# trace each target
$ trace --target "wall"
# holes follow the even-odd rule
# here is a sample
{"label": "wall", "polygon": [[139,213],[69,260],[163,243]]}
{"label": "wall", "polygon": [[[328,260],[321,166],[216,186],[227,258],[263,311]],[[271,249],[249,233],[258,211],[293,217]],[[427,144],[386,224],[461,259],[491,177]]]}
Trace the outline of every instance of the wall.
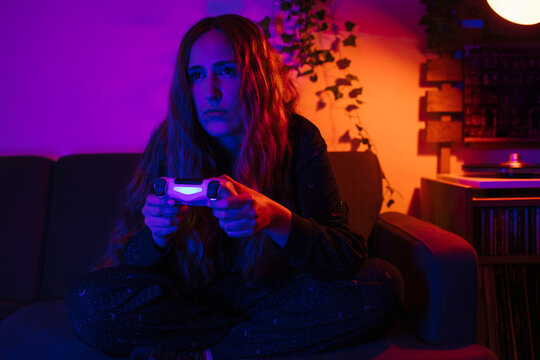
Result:
{"label": "wall", "polygon": [[[151,131],[165,115],[168,93],[175,56],[180,39],[190,25],[203,16],[232,12],[246,16],[257,22],[276,9],[273,0],[256,1],[196,1],[188,2],[168,0],[150,2],[144,1],[61,1],[1,0],[0,5],[0,48],[3,54],[0,58],[0,155],[18,155],[35,154],[56,158],[65,154],[103,152],[141,152]],[[344,54],[353,61],[353,72],[360,77],[364,92],[359,113],[362,124],[369,132],[376,146],[384,170],[391,183],[399,192],[392,210],[416,214],[418,210],[416,192],[422,176],[434,176],[436,172],[436,147],[423,143],[420,134],[425,125],[419,119],[419,100],[427,89],[420,86],[420,70],[427,57],[424,47],[424,29],[417,25],[424,11],[419,0],[337,0],[337,19],[356,21],[358,33],[357,48],[346,50]],[[340,136],[353,126],[338,107],[315,111],[314,87],[301,78],[302,95],[298,110],[319,126],[331,150],[348,150],[350,145],[340,142]],[[504,161],[511,150],[493,152],[477,150],[471,152],[457,144],[452,161],[452,170],[458,172],[463,161]],[[525,160],[540,159],[538,150],[523,151]]]}

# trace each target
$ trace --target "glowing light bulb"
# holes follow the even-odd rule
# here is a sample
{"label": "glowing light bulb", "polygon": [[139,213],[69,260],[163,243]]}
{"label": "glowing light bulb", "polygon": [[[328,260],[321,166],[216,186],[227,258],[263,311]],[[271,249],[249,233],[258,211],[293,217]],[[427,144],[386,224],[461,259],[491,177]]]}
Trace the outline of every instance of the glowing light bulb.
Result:
{"label": "glowing light bulb", "polygon": [[487,0],[490,7],[500,16],[507,20],[518,24],[527,25],[532,25],[540,23],[540,0]]}

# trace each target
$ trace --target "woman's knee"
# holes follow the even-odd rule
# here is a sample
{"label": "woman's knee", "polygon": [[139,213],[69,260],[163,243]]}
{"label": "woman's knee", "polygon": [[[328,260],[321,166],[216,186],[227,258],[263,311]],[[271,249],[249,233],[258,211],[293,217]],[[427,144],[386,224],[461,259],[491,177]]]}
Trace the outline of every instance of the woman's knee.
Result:
{"label": "woman's knee", "polygon": [[371,284],[376,285],[381,288],[381,291],[394,295],[400,303],[403,301],[404,295],[404,280],[398,268],[389,262],[381,259],[372,257],[365,260],[361,267],[359,268],[354,277],[354,281],[363,284]]}
{"label": "woman's knee", "polygon": [[338,309],[345,314],[342,319],[350,321],[351,330],[349,335],[355,338],[367,340],[372,337],[377,337],[392,325],[401,312],[404,289],[402,276],[397,268],[384,260],[369,257],[363,264],[352,278],[328,284],[332,300],[332,307]]}
{"label": "woman's knee", "polygon": [[118,267],[101,269],[85,275],[71,287],[66,298],[66,306],[67,316],[74,334],[83,342],[89,345],[102,348],[108,343],[121,328],[122,316],[149,301],[164,296],[164,290],[169,284],[167,279],[149,273],[144,269],[127,266]]}
{"label": "woman's knee", "polygon": [[66,297],[66,310],[68,319],[73,333],[83,342],[92,346],[98,346],[98,335],[108,328],[109,319],[104,314],[111,305],[107,303],[107,294],[110,290],[111,284],[109,282],[116,277],[115,273],[115,268],[108,268],[95,271],[85,275],[72,285]]}

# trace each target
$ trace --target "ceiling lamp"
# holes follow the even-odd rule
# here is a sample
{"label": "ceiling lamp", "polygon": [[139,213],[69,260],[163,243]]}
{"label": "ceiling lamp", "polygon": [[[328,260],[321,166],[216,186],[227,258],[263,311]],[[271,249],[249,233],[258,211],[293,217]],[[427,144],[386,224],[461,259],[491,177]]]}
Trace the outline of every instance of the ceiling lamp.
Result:
{"label": "ceiling lamp", "polygon": [[540,23],[540,0],[487,0],[487,2],[492,9],[500,16],[507,20],[518,24],[527,25],[532,25]]}

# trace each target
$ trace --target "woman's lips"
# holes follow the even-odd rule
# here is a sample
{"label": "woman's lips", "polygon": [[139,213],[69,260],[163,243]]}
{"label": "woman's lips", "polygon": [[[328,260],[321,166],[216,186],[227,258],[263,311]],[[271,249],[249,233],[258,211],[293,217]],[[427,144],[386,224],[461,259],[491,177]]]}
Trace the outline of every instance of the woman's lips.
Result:
{"label": "woman's lips", "polygon": [[227,111],[227,110],[220,109],[217,109],[213,110],[209,110],[205,111],[205,115],[209,117],[220,117],[225,115]]}

